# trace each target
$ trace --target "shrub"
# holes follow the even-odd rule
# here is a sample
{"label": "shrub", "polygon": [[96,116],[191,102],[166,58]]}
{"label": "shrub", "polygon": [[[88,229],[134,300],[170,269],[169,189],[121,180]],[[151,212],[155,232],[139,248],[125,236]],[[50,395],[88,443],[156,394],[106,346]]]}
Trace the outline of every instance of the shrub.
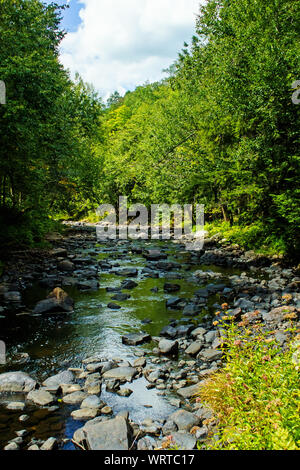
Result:
{"label": "shrub", "polygon": [[223,346],[226,363],[222,369],[204,383],[199,392],[199,399],[213,410],[218,423],[217,430],[207,447],[215,449],[238,450],[300,450],[299,389],[299,354],[295,349],[299,348],[299,341],[291,340],[285,350],[281,349],[271,334],[262,332],[261,327],[256,325],[252,331],[232,323],[224,327],[225,336]]}
{"label": "shrub", "polygon": [[269,255],[278,255],[286,253],[287,249],[286,245],[282,237],[274,233],[270,233],[262,223],[258,223],[246,226],[232,225],[228,222],[214,222],[216,223],[207,224],[204,228],[208,231],[209,237],[217,234],[231,242],[239,245],[245,249],[253,249],[258,253]]}

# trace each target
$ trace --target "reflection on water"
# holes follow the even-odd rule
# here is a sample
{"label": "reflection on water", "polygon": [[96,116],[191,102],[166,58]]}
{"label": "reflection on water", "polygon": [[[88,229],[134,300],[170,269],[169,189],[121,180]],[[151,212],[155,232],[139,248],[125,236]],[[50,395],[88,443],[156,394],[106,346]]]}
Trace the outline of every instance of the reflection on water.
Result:
{"label": "reflection on water", "polygon": [[[39,381],[63,369],[80,366],[82,360],[94,354],[99,354],[108,358],[122,358],[133,362],[136,350],[144,350],[150,357],[153,343],[137,347],[123,346],[121,337],[124,333],[145,331],[153,336],[158,336],[162,328],[173,319],[180,319],[183,313],[166,309],[166,300],[174,295],[165,293],[163,287],[169,274],[156,279],[144,277],[141,273],[147,262],[141,255],[128,254],[126,246],[121,245],[116,248],[114,244],[110,247],[105,246],[87,247],[85,254],[94,253],[95,258],[113,260],[119,265],[119,269],[127,267],[138,268],[137,287],[127,292],[131,295],[128,300],[117,303],[121,306],[121,310],[112,310],[106,307],[114,294],[106,292],[106,287],[118,287],[125,278],[103,271],[99,276],[100,288],[97,292],[82,293],[73,288],[64,288],[75,301],[75,313],[47,317],[28,315],[12,315],[7,319],[0,320],[1,336],[6,342],[9,357],[21,351],[28,353],[31,359],[25,364],[9,364],[6,370],[24,370]],[[30,420],[25,423],[19,423],[18,418],[22,413],[4,411],[0,412],[0,446],[5,445],[9,439],[16,437],[14,431],[26,428],[38,439],[55,436],[71,438],[75,429],[83,425],[69,417],[73,407],[59,405],[58,411],[34,410],[30,414]],[[166,399],[157,394],[157,390],[146,390],[146,379],[141,378],[128,385],[134,392],[128,399],[103,391],[101,398],[109,404],[115,412],[129,410],[131,418],[137,422],[142,421],[147,417],[158,419],[165,418],[173,409]],[[167,249],[169,260],[180,263],[180,268],[171,270],[182,279],[169,280],[181,286],[179,296],[188,299],[192,297],[195,290],[199,289],[199,284],[192,283],[191,276],[195,269],[212,269],[227,275],[238,272],[219,268],[189,265],[189,253],[181,253],[171,243]],[[24,294],[24,304],[31,309],[38,300],[44,299],[50,291],[35,285]],[[160,241],[155,244],[147,243],[147,248],[154,246],[165,247]],[[219,298],[215,297],[209,300],[211,305]],[[152,320],[147,325],[142,322],[146,318]],[[152,288],[158,288],[157,293],[152,292]],[[72,448],[72,444],[67,444],[65,448]],[[146,404],[154,408],[145,408]],[[4,371],[6,367],[2,367],[0,371]],[[139,242],[144,246],[146,242]]]}

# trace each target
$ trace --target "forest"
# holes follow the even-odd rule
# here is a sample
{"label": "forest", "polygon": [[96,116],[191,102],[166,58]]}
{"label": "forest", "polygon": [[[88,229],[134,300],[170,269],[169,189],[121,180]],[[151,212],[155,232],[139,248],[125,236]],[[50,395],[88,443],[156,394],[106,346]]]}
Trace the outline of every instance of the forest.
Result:
{"label": "forest", "polygon": [[165,203],[173,204],[196,203],[204,204],[207,226],[211,233],[221,232],[246,248],[287,255],[295,259],[299,250],[299,106],[292,99],[294,82],[300,79],[300,2],[287,0],[209,0],[200,9],[191,43],[185,43],[176,60],[165,72],[166,78],[157,83],[147,83],[122,96],[116,91],[107,101],[77,75],[74,81],[59,61],[59,48],[65,34],[61,26],[62,8],[54,3],[47,6],[38,0],[0,0],[0,79],[6,85],[6,105],[0,105],[0,200],[1,246],[35,246],[60,220],[93,220],[95,209],[103,202],[117,205],[119,196],[128,196],[130,202],[147,205]]}

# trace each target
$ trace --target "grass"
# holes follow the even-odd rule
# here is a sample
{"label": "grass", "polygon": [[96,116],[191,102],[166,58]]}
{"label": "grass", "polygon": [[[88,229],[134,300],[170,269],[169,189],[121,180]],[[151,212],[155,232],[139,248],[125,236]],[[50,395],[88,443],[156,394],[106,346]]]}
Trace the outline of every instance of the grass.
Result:
{"label": "grass", "polygon": [[208,236],[211,237],[218,234],[221,239],[225,239],[232,243],[237,244],[244,249],[253,250],[257,253],[269,256],[278,255],[284,255],[286,251],[286,247],[284,242],[281,238],[271,234],[266,234],[264,226],[259,223],[246,226],[232,225],[228,222],[217,222],[205,225],[205,230],[208,232]]}
{"label": "grass", "polygon": [[226,362],[223,368],[203,384],[199,392],[198,400],[207,405],[212,409],[218,424],[216,431],[207,447],[216,450],[300,450],[300,424],[299,361],[300,336],[291,339],[285,351],[281,349],[271,333],[264,333],[259,325],[255,325],[253,330],[231,323],[224,327],[224,336],[223,348]]}

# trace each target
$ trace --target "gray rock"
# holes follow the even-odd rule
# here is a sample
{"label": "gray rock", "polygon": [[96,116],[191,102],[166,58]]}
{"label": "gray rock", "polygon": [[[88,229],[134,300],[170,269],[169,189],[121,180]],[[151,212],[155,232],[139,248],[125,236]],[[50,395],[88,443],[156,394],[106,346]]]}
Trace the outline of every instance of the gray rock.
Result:
{"label": "gray rock", "polygon": [[88,372],[97,373],[98,371],[102,371],[103,368],[105,363],[101,362],[100,363],[96,363],[88,364],[86,368]]}
{"label": "gray rock", "polygon": [[200,327],[195,329],[191,332],[191,336],[195,338],[198,336],[204,337],[204,336],[207,332],[204,328]]}
{"label": "gray rock", "polygon": [[38,451],[40,450],[38,446],[39,445],[34,444],[30,446],[29,446],[27,450],[30,451]]}
{"label": "gray rock", "polygon": [[98,409],[94,408],[81,408],[81,409],[73,411],[71,414],[72,418],[75,420],[90,420],[96,417],[98,413]]}
{"label": "gray rock", "polygon": [[178,304],[180,303],[182,299],[177,297],[173,297],[169,299],[166,302],[166,306],[168,309],[172,309],[177,308]]}
{"label": "gray rock", "polygon": [[9,443],[14,443],[18,445],[22,445],[23,443],[23,438],[21,437],[17,437],[9,441]]}
{"label": "gray rock", "polygon": [[65,260],[58,263],[58,269],[62,271],[66,271],[69,272],[74,271],[75,267],[75,266],[71,261]]}
{"label": "gray rock", "polygon": [[95,382],[87,384],[85,387],[86,392],[90,395],[97,395],[101,393],[102,385],[100,381],[95,381]]}
{"label": "gray rock", "polygon": [[130,295],[128,294],[122,293],[119,293],[115,294],[112,298],[112,300],[117,301],[125,301],[129,299],[130,297]]}
{"label": "gray rock", "polygon": [[177,426],[179,431],[180,430],[189,432],[192,427],[193,427],[199,424],[200,421],[198,417],[192,413],[189,412],[184,410],[178,410],[170,416],[169,416],[168,420],[173,421]]}
{"label": "gray rock", "polygon": [[140,429],[140,430],[146,434],[159,436],[161,430],[161,426],[158,425],[153,422],[152,423],[146,424],[146,423],[141,426]]}
{"label": "gray rock", "polygon": [[163,260],[167,259],[167,254],[162,252],[159,250],[148,250],[148,252],[144,253],[143,257],[144,256],[148,261],[156,261]]}
{"label": "gray rock", "polygon": [[62,400],[64,403],[69,404],[75,404],[82,403],[88,396],[88,394],[84,392],[80,391],[79,392],[75,392],[64,396]]}
{"label": "gray rock", "polygon": [[180,325],[177,327],[176,328],[176,337],[185,337],[189,336],[189,335],[194,328],[194,325],[188,324],[186,325]]}
{"label": "gray rock", "polygon": [[121,288],[125,290],[130,290],[136,287],[137,287],[138,284],[134,281],[130,280],[126,280],[121,283]]}
{"label": "gray rock", "polygon": [[144,368],[146,366],[147,362],[145,358],[143,357],[136,359],[133,364],[135,366],[133,367],[140,368]]}
{"label": "gray rock", "polygon": [[116,393],[120,388],[120,381],[118,380],[113,379],[106,381],[106,390],[107,392]]}
{"label": "gray rock", "polygon": [[200,420],[202,422],[206,420],[210,419],[213,417],[213,413],[211,409],[203,405],[200,405],[198,409],[196,410],[195,414]]}
{"label": "gray rock", "polygon": [[25,415],[22,415],[17,419],[21,422],[26,422],[30,417],[28,415],[24,414]]}
{"label": "gray rock", "polygon": [[59,389],[61,385],[66,384],[73,384],[74,382],[74,376],[72,372],[70,371],[64,371],[54,376],[50,377],[43,382],[43,386],[49,391],[53,391],[55,392]]}
{"label": "gray rock", "polygon": [[181,450],[192,450],[195,448],[196,444],[196,438],[190,434],[178,432],[172,434],[172,440],[177,447]]}
{"label": "gray rock", "polygon": [[101,408],[101,405],[102,403],[99,397],[95,395],[92,395],[83,400],[83,401],[81,404],[81,408],[88,408],[97,409]]}
{"label": "gray rock", "polygon": [[189,304],[185,306],[183,311],[183,315],[186,316],[190,317],[199,315],[201,312],[201,307],[198,306],[193,304]]}
{"label": "gray rock", "polygon": [[36,444],[31,444],[33,445],[29,446],[27,450],[40,450],[39,446]]}
{"label": "gray rock", "polygon": [[203,426],[203,427],[197,430],[195,434],[196,438],[201,441],[204,442],[208,435],[208,428],[205,426]]}
{"label": "gray rock", "polygon": [[197,355],[201,349],[202,347],[202,343],[197,341],[192,343],[191,343],[189,347],[185,350],[185,353],[190,355],[193,356]]}
{"label": "gray rock", "polygon": [[59,313],[57,312],[72,312],[74,307],[74,301],[68,295],[68,294],[58,287],[52,291],[46,299],[41,301],[37,303],[33,311],[34,314]]}
{"label": "gray rock", "polygon": [[199,392],[199,385],[201,384],[196,384],[191,386],[178,389],[177,392],[180,396],[186,399],[192,398],[194,396]]}
{"label": "gray rock", "polygon": [[113,310],[118,310],[122,308],[120,305],[114,303],[110,303],[106,306],[110,309]]}
{"label": "gray rock", "polygon": [[206,343],[211,343],[215,340],[217,332],[215,331],[210,331],[204,335]]}
{"label": "gray rock", "polygon": [[297,317],[297,313],[298,313],[295,307],[289,306],[282,306],[284,307],[280,307],[272,309],[271,311],[267,313],[263,313],[263,320],[266,322],[276,322],[278,323],[283,321],[285,316],[288,314],[293,314]]}
{"label": "gray rock", "polygon": [[21,402],[11,402],[7,404],[6,408],[9,410],[19,411],[23,411],[25,408],[25,403]]}
{"label": "gray rock", "polygon": [[135,368],[129,367],[119,367],[108,371],[103,374],[103,378],[106,379],[114,379],[118,380],[131,382],[136,375],[137,375],[137,371]]}
{"label": "gray rock", "polygon": [[15,372],[11,372],[0,374],[0,392],[23,392],[28,393],[36,387],[36,381],[31,378],[28,374],[20,371]]}
{"label": "gray rock", "polygon": [[235,307],[239,307],[243,310],[249,311],[254,309],[255,306],[254,303],[246,299],[242,298],[241,298],[237,300],[234,305]]}
{"label": "gray rock", "polygon": [[164,371],[158,369],[149,373],[148,370],[145,375],[146,375],[146,379],[151,383],[154,383],[160,379],[165,377],[165,375]]}
{"label": "gray rock", "polygon": [[143,344],[147,342],[151,341],[151,337],[149,334],[143,333],[131,333],[133,334],[124,335],[122,338],[122,343],[127,345],[131,345],[134,346]]}
{"label": "gray rock", "polygon": [[129,412],[125,410],[122,410],[124,411],[119,411],[121,412],[117,413],[116,417],[121,417],[125,419],[127,422],[129,418]]}
{"label": "gray rock", "polygon": [[168,436],[173,434],[173,433],[178,431],[178,428],[176,424],[172,421],[168,420],[164,425],[162,429],[162,432],[164,436]]}
{"label": "gray rock", "polygon": [[163,328],[160,333],[160,336],[171,338],[175,338],[177,335],[177,329],[173,327],[168,325]]}
{"label": "gray rock", "polygon": [[211,362],[220,359],[222,356],[222,351],[217,350],[213,349],[205,349],[201,351],[198,356],[199,359],[205,362]]}
{"label": "gray rock", "polygon": [[51,451],[58,447],[58,442],[56,438],[52,437],[48,439],[47,439],[41,447],[40,450],[47,451]]}
{"label": "gray rock", "polygon": [[81,281],[77,282],[77,288],[82,291],[97,291],[99,287],[99,282],[96,280],[84,280],[86,281]]}
{"label": "gray rock", "polygon": [[138,274],[138,270],[135,268],[123,268],[125,269],[116,270],[112,270],[112,273],[118,275],[118,276],[131,277],[136,277]]}
{"label": "gray rock", "polygon": [[142,451],[147,451],[152,450],[158,447],[158,444],[156,439],[150,436],[146,436],[141,439],[138,440],[137,446],[137,450]]}
{"label": "gray rock", "polygon": [[65,395],[80,391],[81,391],[81,386],[77,384],[61,384],[60,387],[62,391],[62,394]]}
{"label": "gray rock", "polygon": [[19,446],[16,443],[12,442],[10,443],[4,447],[4,450],[7,451],[14,451],[19,450]]}
{"label": "gray rock", "polygon": [[178,408],[182,407],[181,406],[181,401],[179,399],[173,398],[169,400],[170,404],[175,407]]}
{"label": "gray rock", "polygon": [[166,339],[161,339],[159,343],[158,348],[161,354],[176,354],[178,351],[178,346],[179,348],[178,341],[173,341]]}
{"label": "gray rock", "polygon": [[101,414],[105,415],[109,415],[112,414],[113,411],[111,407],[107,406],[103,406],[105,407],[101,408]]}
{"label": "gray rock", "polygon": [[128,429],[126,420],[122,417],[115,417],[117,418],[107,421],[98,423],[94,425],[83,428],[83,432],[86,440],[88,450],[120,450],[122,451],[129,450]]}
{"label": "gray rock", "polygon": [[48,391],[44,390],[35,390],[30,392],[27,396],[27,400],[31,401],[37,405],[41,406],[45,406],[50,405],[54,402],[54,397]]}

